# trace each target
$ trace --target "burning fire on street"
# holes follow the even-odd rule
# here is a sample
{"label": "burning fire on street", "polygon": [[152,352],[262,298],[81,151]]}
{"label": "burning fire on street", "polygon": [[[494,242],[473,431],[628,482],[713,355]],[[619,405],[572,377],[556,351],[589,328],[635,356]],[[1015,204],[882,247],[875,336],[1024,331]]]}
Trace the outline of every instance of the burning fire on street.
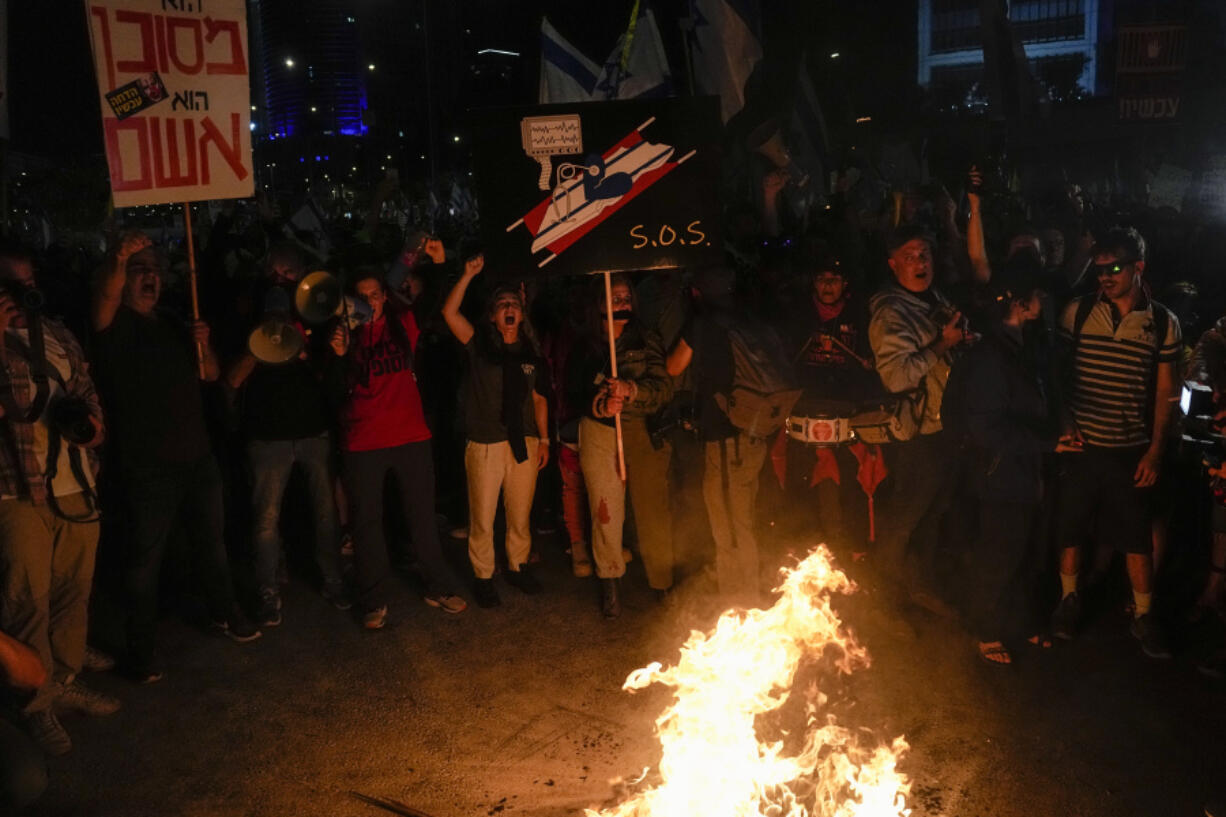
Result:
{"label": "burning fire on street", "polygon": [[831,604],[832,595],[852,593],[856,586],[834,566],[830,552],[821,545],[792,569],[784,568],[776,602],[767,609],[725,611],[711,632],[691,632],[675,665],[667,668],[657,662],[631,673],[622,688],[633,692],[657,683],[672,689],[672,701],[655,721],[662,757],[651,782],[608,811],[586,811],[587,817],[676,817],[681,814],[708,817],[901,817],[910,813],[905,802],[911,785],[896,765],[908,747],[901,735],[887,745],[862,746],[860,730],[839,724],[826,708],[829,697],[813,684],[804,690],[807,721],[803,736],[759,735],[759,717],[779,711],[794,693],[797,674],[805,662],[828,656],[841,674],[869,665],[868,653],[845,628]]}

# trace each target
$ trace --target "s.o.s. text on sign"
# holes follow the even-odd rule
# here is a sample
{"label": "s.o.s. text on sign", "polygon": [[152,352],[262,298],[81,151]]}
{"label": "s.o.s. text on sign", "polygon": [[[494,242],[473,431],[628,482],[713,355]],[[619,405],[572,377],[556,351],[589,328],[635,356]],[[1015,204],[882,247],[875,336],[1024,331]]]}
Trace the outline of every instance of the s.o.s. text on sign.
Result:
{"label": "s.o.s. text on sign", "polygon": [[103,119],[103,132],[115,206],[128,206],[250,196],[253,192],[250,135],[249,64],[244,0],[87,0],[86,6]]}

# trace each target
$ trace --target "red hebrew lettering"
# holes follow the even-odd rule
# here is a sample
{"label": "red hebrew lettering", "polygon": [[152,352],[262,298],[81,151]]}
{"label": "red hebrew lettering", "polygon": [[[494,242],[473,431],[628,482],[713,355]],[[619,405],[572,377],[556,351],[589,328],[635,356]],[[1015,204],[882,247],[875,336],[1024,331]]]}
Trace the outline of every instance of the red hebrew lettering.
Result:
{"label": "red hebrew lettering", "polygon": [[205,40],[211,44],[219,33],[225,32],[229,34],[231,57],[230,62],[207,62],[206,67],[206,74],[247,74],[247,67],[240,35],[238,22],[234,20],[214,20],[205,16]]}
{"label": "red hebrew lettering", "polygon": [[163,72],[167,71],[169,63],[168,58],[167,42],[166,19],[162,14],[155,17],[155,30],[159,70]]}
{"label": "red hebrew lettering", "polygon": [[[108,155],[112,161],[111,169],[111,184],[113,192],[120,192],[150,189],[153,185],[149,160],[149,142],[145,119],[136,117],[121,121],[109,117],[104,119],[105,135]],[[119,135],[121,131],[132,132],[137,140],[137,154],[140,160],[140,176],[133,179],[125,178]]]}
{"label": "red hebrew lettering", "polygon": [[[149,117],[152,136],[151,143],[155,183],[158,188],[197,185],[195,129],[193,120],[188,119],[182,120],[184,144],[187,161],[186,173],[180,173],[180,147],[177,124],[179,120],[168,118],[164,120],[164,140],[158,117]],[[169,167],[163,160],[163,149],[165,145]]]}
{"label": "red hebrew lettering", "polygon": [[249,172],[242,163],[240,120],[238,113],[230,113],[231,139],[227,144],[222,134],[209,116],[204,117],[201,121],[203,132],[199,144],[201,171],[200,175],[202,184],[210,184],[210,168],[207,142],[212,141],[238,180],[246,179]]}
{"label": "red hebrew lettering", "polygon": [[151,14],[143,12],[136,12],[125,10],[117,10],[115,14],[116,23],[134,23],[139,26],[142,54],[142,58],[138,60],[121,60],[114,65],[119,72],[146,74],[157,70],[155,47],[154,20]]}
{"label": "red hebrew lettering", "polygon": [[103,56],[103,60],[107,74],[107,87],[112,88],[116,87],[110,28],[110,22],[108,18],[106,9],[96,6],[91,6],[90,11],[93,16],[97,18]]}
{"label": "red hebrew lettering", "polygon": [[[199,19],[180,17],[168,17],[166,21],[166,37],[170,60],[178,71],[185,74],[198,74],[202,69],[204,62],[204,55],[203,36]],[[188,32],[194,61],[186,63],[180,50],[179,32],[185,28]]]}

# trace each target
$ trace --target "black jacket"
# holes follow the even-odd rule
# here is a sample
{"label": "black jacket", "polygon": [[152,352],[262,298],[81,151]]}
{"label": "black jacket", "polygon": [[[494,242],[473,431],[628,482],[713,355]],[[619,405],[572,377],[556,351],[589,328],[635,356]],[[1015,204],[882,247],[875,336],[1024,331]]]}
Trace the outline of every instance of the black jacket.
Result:
{"label": "black jacket", "polygon": [[1042,491],[1042,454],[1054,450],[1058,437],[1039,378],[1026,361],[1020,341],[998,330],[989,333],[955,363],[946,390],[942,413],[946,428],[954,432],[962,448],[964,472],[970,491],[981,499],[1025,503],[1038,501]]}

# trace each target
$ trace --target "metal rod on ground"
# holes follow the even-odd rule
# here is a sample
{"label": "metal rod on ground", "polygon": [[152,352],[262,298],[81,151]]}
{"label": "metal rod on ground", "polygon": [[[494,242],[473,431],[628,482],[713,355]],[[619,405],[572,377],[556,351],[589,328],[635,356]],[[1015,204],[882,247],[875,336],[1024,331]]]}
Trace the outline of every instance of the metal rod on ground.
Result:
{"label": "metal rod on ground", "polygon": [[359,800],[403,817],[432,817],[432,815],[406,805],[398,801],[381,799],[369,796],[356,791],[349,791],[350,795]]}
{"label": "metal rod on ground", "polygon": [[[611,272],[603,272],[606,298],[607,330],[611,365],[610,372],[613,379],[618,379],[618,372],[616,354],[614,329],[612,291],[611,286]],[[617,446],[617,462],[620,479],[624,483],[627,477],[623,443],[621,417],[620,412],[614,415]]]}
{"label": "metal rod on ground", "polygon": [[[197,284],[197,275],[192,228],[190,204],[184,201],[185,236],[189,270],[189,285],[193,321],[199,321],[200,317]],[[196,347],[199,377],[204,380],[205,374],[205,351],[202,345],[197,342]]]}

